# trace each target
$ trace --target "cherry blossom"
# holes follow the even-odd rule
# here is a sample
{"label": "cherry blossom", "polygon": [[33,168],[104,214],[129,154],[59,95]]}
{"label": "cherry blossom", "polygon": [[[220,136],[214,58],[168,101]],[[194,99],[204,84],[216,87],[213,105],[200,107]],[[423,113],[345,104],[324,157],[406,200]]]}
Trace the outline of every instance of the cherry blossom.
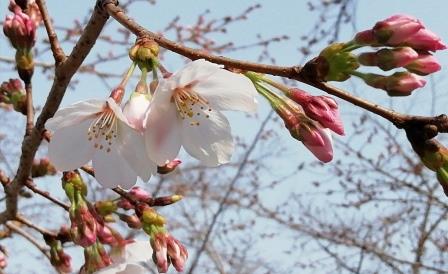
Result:
{"label": "cherry blossom", "polygon": [[191,155],[209,166],[215,166],[229,162],[234,149],[230,125],[227,119],[220,111],[233,110],[249,112],[255,112],[257,105],[255,97],[257,93],[251,82],[244,76],[225,70],[219,66],[204,60],[197,60],[190,63],[180,71],[168,78],[161,81],[156,89],[147,118],[145,137],[146,147],[149,155],[159,166],[175,158],[182,146]]}
{"label": "cherry blossom", "polygon": [[156,165],[149,160],[145,152],[143,139],[141,134],[132,128],[117,102],[111,97],[105,101],[93,99],[79,102],[59,110],[54,117],[48,120],[46,127],[55,133],[49,145],[49,157],[57,169],[63,171],[76,169],[92,160],[92,164],[95,171],[95,177],[105,187],[114,187],[119,185],[125,188],[131,188],[135,183],[138,177],[147,182],[156,171]]}

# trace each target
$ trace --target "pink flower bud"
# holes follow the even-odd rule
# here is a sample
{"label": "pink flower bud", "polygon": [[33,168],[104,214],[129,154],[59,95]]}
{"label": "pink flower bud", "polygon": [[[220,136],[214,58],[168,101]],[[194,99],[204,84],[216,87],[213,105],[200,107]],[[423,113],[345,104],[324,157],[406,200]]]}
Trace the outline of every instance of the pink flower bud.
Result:
{"label": "pink flower bud", "polygon": [[426,29],[421,29],[416,33],[409,37],[405,40],[400,43],[400,45],[403,45],[411,47],[415,49],[427,51],[434,51],[446,49],[448,47],[440,40],[442,39],[432,32]]}
{"label": "pink flower bud", "polygon": [[374,45],[378,44],[378,42],[375,37],[373,30],[364,30],[366,31],[362,31],[356,34],[354,39],[355,43],[362,45]]}
{"label": "pink flower bud", "polygon": [[72,272],[71,265],[71,257],[67,254],[63,250],[61,242],[57,240],[52,239],[48,244],[50,245],[50,261],[53,266],[59,271],[63,273],[70,273]]}
{"label": "pink flower bud", "polygon": [[123,113],[132,127],[139,131],[143,131],[144,121],[147,112],[150,104],[150,101],[147,94],[140,93],[134,92],[131,97],[126,103],[123,110]]}
{"label": "pink flower bud", "polygon": [[117,202],[117,205],[118,207],[123,209],[125,210],[129,210],[134,208],[134,207],[131,202],[128,199],[122,198]]}
{"label": "pink flower bud", "polygon": [[325,163],[330,162],[333,158],[333,152],[331,132],[327,129],[323,128],[319,123],[314,123],[314,125],[307,128],[307,130],[302,130],[302,141],[305,146],[311,151],[316,158]]}
{"label": "pink flower bud", "polygon": [[140,220],[137,215],[131,215],[131,216],[123,214],[119,214],[120,220],[121,220],[127,223],[128,227],[135,229],[139,229],[142,228],[142,224]]}
{"label": "pink flower bud", "polygon": [[407,96],[411,94],[413,90],[425,86],[426,82],[423,78],[415,74],[407,72],[397,72],[390,76],[386,76],[374,74],[366,74],[364,78],[365,83],[373,87],[385,90],[391,96]]}
{"label": "pink flower bud", "polygon": [[376,39],[381,43],[391,45],[396,45],[402,42],[413,34],[417,33],[420,29],[424,28],[420,21],[413,17],[405,15],[394,15],[382,21],[377,22],[373,29],[373,33]]}
{"label": "pink flower bud", "polygon": [[176,239],[172,236],[168,234],[167,241],[167,252],[170,259],[173,264],[174,268],[179,272],[183,272],[185,264],[187,259],[188,259],[188,252],[186,248]]}
{"label": "pink flower bud", "polygon": [[182,162],[181,160],[176,158],[175,160],[169,161],[167,160],[165,165],[157,167],[157,172],[160,174],[167,174],[173,171],[177,168],[177,166],[181,164]]}
{"label": "pink flower bud", "polygon": [[333,98],[326,96],[313,96],[299,89],[291,88],[287,94],[288,97],[297,103],[301,105],[307,116],[314,120],[319,122],[323,126],[330,129],[336,133],[340,135],[344,135],[344,130],[343,126],[342,121],[339,114],[337,102]]}
{"label": "pink flower bud", "polygon": [[418,53],[410,47],[398,47],[400,48],[388,49],[384,48],[374,53],[369,52],[360,54],[358,60],[362,65],[369,66],[377,66],[383,70],[387,71],[396,68],[402,67],[407,65],[418,58]]}
{"label": "pink flower bud", "polygon": [[28,15],[24,13],[19,9],[15,9],[14,15],[10,15],[6,17],[3,27],[4,34],[8,37],[12,44],[14,48],[19,49],[26,50],[30,50],[34,45],[36,38],[36,26],[32,19]]}
{"label": "pink flower bud", "polygon": [[9,82],[3,82],[0,87],[0,103],[10,104],[13,106],[14,110],[23,114],[26,115],[26,94],[21,81],[17,79],[9,79]]}
{"label": "pink flower bud", "polygon": [[439,63],[435,57],[429,53],[425,52],[421,52],[416,60],[415,60],[411,63],[405,66],[406,69],[411,72],[415,73],[419,75],[427,75],[438,71],[442,68],[441,67]]}
{"label": "pink flower bud", "polygon": [[153,260],[157,267],[159,272],[162,273],[167,273],[169,264],[168,260],[167,241],[167,239],[166,234],[162,232],[163,233],[157,233],[153,236],[151,238],[150,243],[153,250]]}
{"label": "pink flower bud", "polygon": [[129,194],[133,196],[133,197],[139,201],[144,202],[148,201],[151,197],[151,195],[146,191],[140,187],[136,186],[133,186],[129,192]]}

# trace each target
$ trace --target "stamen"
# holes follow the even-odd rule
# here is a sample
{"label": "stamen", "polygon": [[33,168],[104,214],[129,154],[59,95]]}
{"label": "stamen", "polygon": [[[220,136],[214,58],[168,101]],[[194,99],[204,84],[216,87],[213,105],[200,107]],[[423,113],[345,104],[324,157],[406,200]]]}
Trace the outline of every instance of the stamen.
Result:
{"label": "stamen", "polygon": [[103,112],[99,114],[89,127],[87,134],[89,141],[94,141],[94,148],[102,150],[104,148],[106,148],[106,152],[111,152],[111,147],[113,143],[113,139],[117,138],[117,134],[118,126],[117,119],[114,113],[110,108],[106,107]]}
{"label": "stamen", "polygon": [[[203,111],[205,110],[212,111],[212,109],[209,104],[208,101],[193,90],[191,85],[180,88],[175,89],[171,98],[171,102],[173,102],[177,110],[179,117],[183,120],[190,119],[190,126],[199,126],[200,124],[194,117],[201,116],[202,111],[198,111],[199,109]],[[207,113],[204,117],[208,118],[210,117]]]}

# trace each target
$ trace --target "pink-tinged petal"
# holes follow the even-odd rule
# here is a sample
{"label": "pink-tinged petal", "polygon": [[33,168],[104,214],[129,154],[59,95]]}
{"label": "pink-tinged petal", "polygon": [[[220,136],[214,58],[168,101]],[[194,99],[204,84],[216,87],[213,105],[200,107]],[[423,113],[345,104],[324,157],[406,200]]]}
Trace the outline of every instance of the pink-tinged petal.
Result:
{"label": "pink-tinged petal", "polygon": [[101,183],[104,187],[111,188],[118,186],[128,189],[132,187],[136,183],[137,179],[137,175],[132,169],[127,162],[118,152],[115,147],[111,147],[113,148],[108,152],[104,149],[96,149],[92,161],[93,167],[95,171],[95,177],[99,183]]}
{"label": "pink-tinged petal", "polygon": [[124,115],[121,108],[115,101],[113,98],[109,97],[107,100],[107,104],[109,108],[113,111],[116,117],[120,120],[128,124],[129,124],[127,119]]}
{"label": "pink-tinged petal", "polygon": [[169,78],[169,81],[177,87],[183,87],[190,84],[194,81],[203,81],[218,71],[222,68],[218,65],[207,61],[203,59],[199,59],[189,63],[186,66]]}
{"label": "pink-tinged petal", "polygon": [[142,266],[138,264],[128,263],[130,264],[126,263],[116,264],[114,262],[114,264],[93,273],[96,274],[143,274],[147,273],[146,269]]}
{"label": "pink-tinged petal", "polygon": [[[191,119],[186,119],[182,121],[182,143],[184,148],[188,153],[208,166],[217,166],[221,164],[224,164],[230,161],[234,148],[233,140],[229,123],[225,116],[219,112],[211,110],[213,111],[206,111],[201,115],[195,116]],[[197,108],[194,113],[201,112]]]}
{"label": "pink-tinged petal", "polygon": [[333,147],[331,133],[329,129],[319,128],[318,131],[324,142],[324,145],[314,146],[316,145],[311,145],[303,141],[304,145],[313,153],[313,155],[321,161],[325,163],[330,162],[333,158]]}
{"label": "pink-tinged petal", "polygon": [[150,104],[150,101],[147,95],[139,93],[134,93],[131,97],[126,103],[123,109],[123,113],[126,118],[131,126],[138,131],[143,132],[144,124],[144,120]]}
{"label": "pink-tinged petal", "polygon": [[212,108],[219,111],[222,110],[230,110],[243,111],[253,113],[257,111],[257,99],[256,101],[257,92],[252,82],[246,77],[240,74],[235,73],[222,69],[217,70],[205,80],[198,82],[191,88],[206,99]]}
{"label": "pink-tinged petal", "polygon": [[446,49],[447,47],[436,34],[426,29],[422,29],[402,42],[403,45],[409,46],[415,49],[423,50],[428,51],[434,51]]}
{"label": "pink-tinged petal", "polygon": [[51,140],[48,146],[48,150],[49,158],[58,170],[63,171],[69,171],[80,167],[90,161],[93,154],[93,146],[89,143],[87,135],[88,129],[93,120],[89,119],[78,124],[67,127],[61,128],[55,131]]}
{"label": "pink-tinged petal", "polygon": [[166,161],[174,159],[178,155],[181,145],[180,126],[180,122],[174,105],[158,105],[156,104],[150,111],[147,118],[146,129],[144,133],[146,151],[149,158],[159,165],[164,165]]}
{"label": "pink-tinged petal", "polygon": [[410,36],[414,34],[424,27],[419,20],[413,17],[405,15],[395,15],[382,21],[377,22],[373,29],[374,34],[376,38],[379,42],[386,43],[390,45],[395,45],[403,41]]}
{"label": "pink-tinged petal", "polygon": [[85,120],[91,118],[96,114],[100,112],[105,104],[105,100],[94,99],[89,100],[80,101],[66,107],[62,108],[55,113],[54,117],[49,119],[46,123],[46,128],[50,130],[55,131],[58,129],[74,125],[80,123]]}
{"label": "pink-tinged petal", "polygon": [[126,245],[124,257],[125,257],[126,262],[134,262],[132,263],[141,262],[147,262],[152,260],[152,249],[149,241],[136,241],[127,245]]}
{"label": "pink-tinged petal", "polygon": [[405,67],[408,71],[415,73],[419,75],[426,75],[439,71],[441,68],[441,66],[435,57],[428,53],[420,53],[418,59],[414,61]]}
{"label": "pink-tinged petal", "polygon": [[119,143],[117,144],[117,148],[119,152],[126,160],[132,168],[143,181],[148,182],[152,174],[156,174],[157,170],[157,165],[151,160],[149,158],[146,153],[144,140],[142,135],[123,122],[118,122],[118,133]]}

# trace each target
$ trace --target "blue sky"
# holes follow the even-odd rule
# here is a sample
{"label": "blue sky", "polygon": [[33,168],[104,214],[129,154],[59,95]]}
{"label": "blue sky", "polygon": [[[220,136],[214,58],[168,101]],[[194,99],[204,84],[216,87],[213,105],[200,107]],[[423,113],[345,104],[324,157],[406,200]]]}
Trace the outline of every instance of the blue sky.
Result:
{"label": "blue sky", "polygon": [[[300,36],[307,33],[316,20],[317,14],[308,12],[305,0],[290,0],[272,1],[257,1],[262,4],[262,8],[254,12],[247,21],[229,28],[229,34],[215,37],[221,41],[233,41],[237,44],[251,44],[258,33],[267,38],[285,33],[290,36],[291,40],[271,46],[271,52],[280,65],[297,65],[301,58],[297,49],[301,44]],[[181,15],[181,22],[188,24],[194,23],[198,15],[206,9],[211,11],[210,17],[218,17],[231,14],[236,15],[254,2],[250,1],[216,1],[198,0],[194,1],[160,0],[156,7],[143,2],[133,5],[129,14],[144,26],[152,30],[161,30],[176,15]],[[370,28],[376,21],[398,13],[410,14],[422,20],[426,26],[442,37],[444,41],[448,41],[446,14],[448,4],[446,0],[423,1],[419,0],[376,0],[374,1],[358,1],[355,27],[360,30]],[[403,110],[411,109],[413,114],[430,114],[429,86],[417,92],[412,98],[398,98],[392,102],[382,93],[367,87],[361,87],[358,80],[352,82],[335,85],[349,89],[355,84],[358,93],[381,104],[390,105]],[[304,160],[311,160],[312,158],[305,148],[289,137],[289,133],[285,129],[280,135],[279,141],[290,149],[284,160],[272,163],[273,167],[277,167],[271,176],[281,176],[288,173]],[[85,17],[87,8],[91,6],[93,1],[84,1],[84,5],[77,1],[49,0],[47,5],[57,25],[71,25],[75,19]],[[80,99],[107,96],[109,92],[97,78],[82,74],[75,89],[69,89],[62,105],[67,105]],[[242,114],[230,114],[233,131],[248,138],[254,135],[258,125],[248,127]],[[51,84],[50,80],[37,74],[34,85],[37,104],[42,104]],[[434,76],[434,80],[438,85],[438,92],[442,93],[447,87],[445,78],[448,61],[448,54],[444,52],[436,54],[442,60],[443,70]],[[292,190],[296,190],[299,186],[292,178],[289,183],[283,184],[276,193],[271,193],[269,199],[273,200]],[[228,56],[241,59],[255,60],[259,52],[251,50],[232,53]],[[95,47],[92,57],[97,53],[105,54],[110,50],[125,53],[127,49],[121,46],[107,47]],[[353,26],[345,26],[340,36],[341,41],[351,40],[353,34]],[[13,56],[13,53],[3,38],[0,42],[0,56]],[[8,71],[9,67],[0,62],[1,81],[16,75]],[[127,63],[120,62],[106,68],[119,74],[125,70]],[[342,111],[347,118],[355,110],[348,103],[340,102]],[[175,58],[169,59],[165,66],[174,71],[181,65]],[[260,98],[261,105],[259,114],[263,118],[269,110],[267,104]],[[436,113],[446,112],[439,107],[446,104],[446,96],[441,95]],[[0,17],[5,18],[7,1],[3,0],[0,4]],[[47,54],[37,61],[51,62],[51,56]],[[353,130],[349,126],[345,132],[349,137]],[[306,89],[320,95],[320,93],[310,87]],[[39,32],[40,37],[45,37],[42,27]],[[70,47],[65,45],[65,51],[69,53]],[[336,152],[335,159],[342,156]],[[113,85],[115,80],[111,80],[108,84]],[[303,180],[311,179],[308,174]],[[305,88],[304,84],[298,86]]]}

